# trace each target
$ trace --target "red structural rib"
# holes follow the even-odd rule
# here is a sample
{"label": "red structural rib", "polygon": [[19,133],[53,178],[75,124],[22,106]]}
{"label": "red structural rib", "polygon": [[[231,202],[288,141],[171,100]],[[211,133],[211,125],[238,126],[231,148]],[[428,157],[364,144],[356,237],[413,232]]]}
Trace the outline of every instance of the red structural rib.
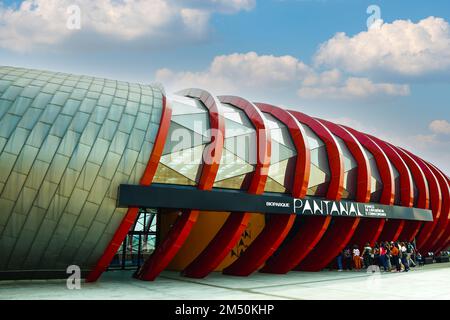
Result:
{"label": "red structural rib", "polygon": [[[378,144],[378,145],[388,157],[399,173],[400,183],[400,205],[408,207],[412,207],[414,200],[414,190],[412,176],[405,162],[393,148],[383,141],[370,135],[368,136]],[[393,241],[398,240],[411,242],[415,235],[418,231],[421,225],[421,222],[413,221],[392,221],[388,223],[391,225],[390,230],[391,234],[383,235],[389,239],[380,239],[385,240]],[[402,228],[399,228],[399,224],[403,224]]]}
{"label": "red structural rib", "polygon": [[328,162],[329,162],[331,178],[329,184],[326,197],[331,200],[340,200],[344,189],[343,185],[344,179],[344,167],[342,154],[336,141],[329,130],[321,123],[315,119],[307,115],[297,111],[293,111],[289,110],[288,112],[292,114],[298,121],[306,125],[314,131],[325,144],[328,155]]}
{"label": "red structural rib", "polygon": [[[322,237],[330,224],[331,216],[321,217],[300,217],[302,223],[289,240],[285,240],[279,250],[267,260],[265,265],[260,271],[262,272],[283,274],[288,272],[296,266],[311,252]],[[327,198],[331,200],[341,199],[343,187],[343,164],[339,149],[334,141],[331,133],[319,122],[302,114],[298,114],[296,118],[292,112],[287,112],[292,118],[296,127],[301,127],[298,118],[302,119],[308,123],[311,128],[325,144],[329,155],[328,160],[331,171],[331,178],[330,183],[333,187],[328,189]],[[300,154],[299,144],[302,145],[306,136],[303,132],[302,134],[291,134],[299,154]],[[263,110],[268,110],[265,104],[257,104]],[[302,190],[302,194],[306,194],[308,182],[303,186],[306,190]],[[304,177],[308,176],[309,182],[309,174],[304,173]],[[300,179],[296,172],[296,180]],[[294,189],[293,194],[299,192]]]}
{"label": "red structural rib", "polygon": [[[210,126],[212,141],[205,149],[203,155],[203,163],[200,178],[197,188],[203,190],[208,190],[212,189],[218,170],[223,148],[225,132],[225,122],[218,106],[218,101],[210,94],[204,90],[196,89],[188,89],[177,93],[179,94],[200,100],[206,107],[209,111]],[[145,262],[136,275],[142,280],[152,281],[165,269],[184,243],[198,218],[199,210],[187,210],[182,213],[180,217],[176,220],[175,225],[170,229],[169,233],[160,245],[156,248],[154,252]]]}
{"label": "red structural rib", "polygon": [[[240,213],[232,212],[213,239],[194,261],[190,263],[182,273],[185,276],[196,278],[202,278],[206,276],[216,268],[233,248],[239,240],[249,221],[251,213]],[[239,97],[227,96],[222,96],[218,99],[224,103],[228,103],[244,111],[256,129],[257,141],[257,160],[256,167],[251,179],[250,185],[247,192],[253,194],[260,194],[264,192],[268,171],[270,165],[271,143],[269,132],[265,126],[264,117],[257,107],[250,102]]]}
{"label": "red structural rib", "polygon": [[[303,259],[298,265],[296,269],[303,270],[319,270],[328,264],[347,243],[352,236],[361,218],[346,218],[344,219],[334,219],[332,224],[326,231],[323,237]],[[317,120],[299,112],[291,111],[292,114],[301,122],[307,125],[315,132],[320,131],[324,139],[322,140],[326,143],[332,179],[329,184],[327,198],[333,200],[340,200],[343,192],[344,172],[343,156],[336,140],[327,127]],[[335,244],[332,246],[328,245],[331,243]]]}
{"label": "red structural rib", "polygon": [[433,216],[433,221],[425,223],[420,231],[418,236],[416,240],[416,244],[419,249],[423,252],[428,252],[431,248],[431,244],[439,232],[439,230],[435,230],[438,225],[441,218],[442,195],[440,188],[439,183],[435,175],[424,161],[410,152],[402,149],[415,160],[420,167],[424,173],[427,180],[430,192],[431,208]]}
{"label": "red structural rib", "polygon": [[[383,204],[390,205],[394,204],[395,194],[395,181],[392,167],[388,157],[380,146],[366,134],[357,131],[351,128],[345,127],[351,131],[364,147],[372,153],[375,159],[383,185],[383,190],[379,202]],[[378,237],[374,237],[374,241],[378,239],[383,240],[396,241],[403,229],[405,223],[401,220],[390,220],[385,223],[378,234]]]}
{"label": "red structural rib", "polygon": [[288,111],[272,105],[263,103],[255,103],[256,106],[262,111],[270,114],[286,125],[288,129],[296,149],[297,155],[294,176],[294,180],[291,193],[294,197],[300,198],[306,196],[309,180],[311,164],[310,161],[310,150],[306,134],[303,128],[296,118],[291,115]]}
{"label": "red structural rib", "polygon": [[[128,210],[104,252],[95,266],[91,271],[86,278],[86,282],[95,282],[108,267],[110,263],[126,236],[132,226],[135,222],[139,208],[128,208]],[[172,111],[165,96],[163,96],[163,100],[162,113],[159,127],[151,154],[144,173],[140,181],[140,185],[150,185],[154,176],[157,167],[163,151],[170,125]]]}
{"label": "red structural rib", "polygon": [[[444,250],[450,247],[450,220],[449,222],[445,232],[443,236],[440,240],[435,251],[435,252],[439,252]],[[441,171],[438,169],[445,178],[447,182],[447,187],[449,187],[450,185],[450,181],[446,175]],[[449,220],[450,218],[450,211],[449,213]]]}
{"label": "red structural rib", "polygon": [[342,126],[351,132],[365,148],[371,152],[374,157],[382,180],[383,186],[381,197],[379,202],[383,204],[391,205],[394,203],[395,193],[395,184],[393,171],[389,160],[387,156],[379,146],[370,137],[365,134],[348,127]]}
{"label": "red structural rib", "polygon": [[412,207],[414,202],[414,191],[413,180],[412,175],[407,165],[403,159],[394,148],[393,148],[385,142],[373,136],[369,135],[369,137],[377,143],[377,144],[383,151],[395,167],[399,173],[400,179],[400,205],[407,207]]}
{"label": "red structural rib", "polygon": [[356,201],[361,202],[367,202],[370,200],[371,192],[371,170],[369,162],[367,157],[361,145],[357,139],[346,129],[338,125],[325,120],[317,119],[320,122],[326,127],[335,135],[342,139],[351,153],[358,165],[357,170],[357,182]]}
{"label": "red structural rib", "polygon": [[433,233],[431,237],[430,250],[433,252],[437,253],[441,246],[442,239],[446,239],[446,232],[449,227],[449,223],[450,215],[449,217],[450,199],[450,193],[448,182],[444,175],[435,167],[431,164],[427,162],[427,164],[430,169],[435,175],[439,183],[440,188],[442,196],[441,216],[435,229],[437,233]]}
{"label": "red structural rib", "polygon": [[[357,169],[357,179],[356,184],[357,186],[356,201],[364,203],[370,201],[371,191],[371,168],[367,156],[358,140],[346,129],[338,125],[325,120],[317,119],[322,123],[335,135],[342,139],[346,143],[347,147],[356,161],[358,166]],[[366,242],[372,243],[376,240],[384,225],[384,219],[362,219],[349,242],[352,244],[356,244],[360,247],[366,244]]]}
{"label": "red structural rib", "polygon": [[[228,267],[224,269],[223,273],[238,276],[246,276],[257,270],[278,248],[287,235],[295,220],[296,216],[294,213],[290,215],[271,215],[264,228],[257,237],[237,260]],[[285,110],[266,104],[259,104],[254,104],[262,111],[270,114],[286,125],[292,138],[297,151],[295,171],[286,174],[294,175],[294,181],[290,191],[293,197],[300,198],[306,195],[308,185],[310,170],[310,153],[307,140],[306,135],[302,127],[294,117]]]}
{"label": "red structural rib", "polygon": [[[429,190],[425,175],[415,160],[402,150],[393,145],[385,142],[387,145],[397,152],[397,153],[403,160],[407,165],[411,173],[417,189],[417,196],[415,196],[415,206],[424,209],[428,209],[429,205]],[[413,241],[422,226],[423,222],[419,221],[405,221],[405,225],[403,230],[399,237],[400,241]]]}

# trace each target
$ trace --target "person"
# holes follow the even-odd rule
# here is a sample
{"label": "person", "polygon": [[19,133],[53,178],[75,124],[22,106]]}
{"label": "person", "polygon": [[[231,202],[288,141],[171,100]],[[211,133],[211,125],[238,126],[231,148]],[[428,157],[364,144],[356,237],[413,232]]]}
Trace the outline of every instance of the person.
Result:
{"label": "person", "polygon": [[[395,266],[395,270],[398,272],[400,272],[401,269],[399,261],[399,252],[400,252],[397,244],[394,243],[394,244],[391,249],[391,253],[393,266]],[[391,271],[395,272],[394,270]]]}
{"label": "person", "polygon": [[360,250],[359,250],[357,245],[354,245],[353,250],[353,259],[354,265],[356,270],[360,270],[361,268],[361,263]]}
{"label": "person", "polygon": [[404,242],[402,242],[400,243],[401,251],[400,249],[401,255],[401,263],[402,263],[404,267],[404,271],[407,272],[409,271],[409,265],[407,255],[407,248]]}
{"label": "person", "polygon": [[416,260],[419,266],[419,267],[424,265],[425,263],[424,259],[420,253],[420,252],[417,251],[416,254]]}
{"label": "person", "polygon": [[364,267],[367,268],[373,263],[371,262],[372,256],[372,249],[369,243],[366,243],[365,247],[364,248],[363,255],[364,263]]}
{"label": "person", "polygon": [[344,262],[344,269],[347,270],[352,270],[352,254],[350,249],[351,248],[347,246],[344,250],[343,254]]}
{"label": "person", "polygon": [[385,243],[386,251],[386,262],[388,271],[391,271],[392,269],[392,256],[391,254],[392,244],[391,244],[388,242]]}
{"label": "person", "polygon": [[384,270],[384,271],[388,271],[387,261],[386,252],[387,254],[387,249],[385,245],[385,244],[382,243],[380,247],[380,253],[379,257],[380,263],[380,267],[382,266]]}
{"label": "person", "polygon": [[336,259],[337,259],[338,270],[339,272],[343,271],[343,255],[341,250],[338,255]]}
{"label": "person", "polygon": [[406,250],[407,260],[410,267],[416,267],[416,263],[412,259],[414,251],[414,245],[413,247],[412,243],[408,242],[406,247],[407,251]]}
{"label": "person", "polygon": [[373,261],[372,262],[373,264],[378,266],[381,267],[380,260],[380,249],[378,243],[375,243],[373,251],[373,255],[372,257]]}

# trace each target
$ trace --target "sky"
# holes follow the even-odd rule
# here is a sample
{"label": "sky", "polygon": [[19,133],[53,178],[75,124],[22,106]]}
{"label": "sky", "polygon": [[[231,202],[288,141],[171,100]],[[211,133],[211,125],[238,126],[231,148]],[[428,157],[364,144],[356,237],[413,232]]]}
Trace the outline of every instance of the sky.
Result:
{"label": "sky", "polygon": [[188,87],[202,87],[217,95],[226,94],[240,95],[254,102],[267,102],[346,125],[374,135],[413,152],[434,164],[450,176],[450,2],[443,0],[430,1],[296,0],[30,0],[23,1],[0,0],[0,64],[89,75],[142,83],[161,83],[169,94]]}

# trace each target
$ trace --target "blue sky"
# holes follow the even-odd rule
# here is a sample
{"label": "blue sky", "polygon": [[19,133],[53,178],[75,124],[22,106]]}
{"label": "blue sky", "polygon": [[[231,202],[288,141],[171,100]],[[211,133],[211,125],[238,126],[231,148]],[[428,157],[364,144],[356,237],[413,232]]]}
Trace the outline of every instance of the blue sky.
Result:
{"label": "blue sky", "polygon": [[[203,86],[218,94],[238,94],[253,100],[266,101],[353,126],[409,149],[450,173],[450,37],[450,2],[442,0],[433,2],[392,0],[388,1],[264,0],[109,0],[11,1],[0,1],[0,64],[29,67],[84,74],[148,83],[157,81],[164,84],[168,92],[188,86]],[[383,22],[378,29],[368,31],[366,22],[370,15],[366,11],[369,5],[378,5]],[[80,29],[69,30],[65,25],[70,15],[66,9],[75,3],[80,9]]]}

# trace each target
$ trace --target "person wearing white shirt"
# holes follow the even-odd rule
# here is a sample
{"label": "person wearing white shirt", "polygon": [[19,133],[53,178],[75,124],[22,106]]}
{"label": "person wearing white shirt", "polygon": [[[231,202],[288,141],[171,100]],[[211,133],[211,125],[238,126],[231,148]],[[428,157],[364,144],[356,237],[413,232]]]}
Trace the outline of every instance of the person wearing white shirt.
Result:
{"label": "person wearing white shirt", "polygon": [[361,262],[360,251],[357,246],[356,244],[353,249],[353,259],[355,267],[356,270],[360,270],[362,266],[361,267]]}

